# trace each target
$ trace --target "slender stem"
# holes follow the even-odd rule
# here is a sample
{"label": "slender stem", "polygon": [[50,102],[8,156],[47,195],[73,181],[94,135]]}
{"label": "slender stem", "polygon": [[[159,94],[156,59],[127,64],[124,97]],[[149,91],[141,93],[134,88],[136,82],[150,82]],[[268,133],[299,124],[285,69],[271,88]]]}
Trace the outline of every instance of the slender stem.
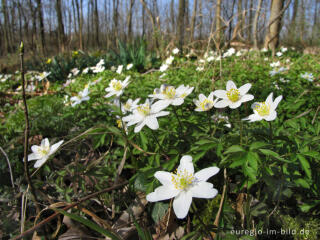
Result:
{"label": "slender stem", "polygon": [[25,122],[24,143],[24,169],[26,177],[33,199],[34,200],[37,212],[38,214],[40,211],[40,209],[36,194],[35,195],[34,187],[33,187],[29,172],[28,163],[28,148],[29,128],[28,108],[27,106],[25,88],[24,65],[24,49],[23,42],[21,42],[20,49],[21,72],[22,86],[22,95],[24,107],[25,118]]}
{"label": "slender stem", "polygon": [[211,126],[211,122],[210,111],[207,111],[207,115],[209,128],[209,134],[210,134],[212,130]]}
{"label": "slender stem", "polygon": [[178,115],[176,111],[176,109],[177,108],[173,107],[173,111],[178,121],[180,128],[180,136],[182,136],[183,132],[182,134],[183,130],[182,124]]}
{"label": "slender stem", "polygon": [[[90,194],[87,196],[74,203],[70,204],[63,208],[64,211],[67,211],[68,209],[76,207],[78,205],[83,202],[102,194],[103,193],[109,192],[113,190],[117,189],[129,183],[127,182],[129,181],[124,181],[124,182],[102,190],[101,191]],[[56,212],[33,227],[24,232],[18,236],[14,238],[14,240],[19,239],[20,239],[31,234],[42,226],[48,223],[55,218],[61,214],[58,212]]]}
{"label": "slender stem", "polygon": [[160,151],[164,153],[163,149],[162,149],[161,145],[158,140],[153,130],[151,130],[152,134],[153,137],[155,141],[156,141]]}
{"label": "slender stem", "polygon": [[243,133],[243,124],[241,120],[240,113],[240,109],[238,112],[238,117],[240,128],[240,145],[242,145]]}
{"label": "slender stem", "polygon": [[269,123],[269,131],[271,144],[273,144],[273,133],[272,124],[270,120]]}
{"label": "slender stem", "polygon": [[14,189],[15,189],[13,177],[11,165],[9,159],[7,155],[1,146],[0,145],[0,149],[3,154],[5,157],[9,168],[10,178],[13,190]]}
{"label": "slender stem", "polygon": [[205,224],[197,213],[197,209],[195,207],[193,203],[191,206],[194,214],[201,224],[202,226],[203,224],[204,230],[211,240],[213,240],[213,239],[209,230],[208,231],[208,226]]}

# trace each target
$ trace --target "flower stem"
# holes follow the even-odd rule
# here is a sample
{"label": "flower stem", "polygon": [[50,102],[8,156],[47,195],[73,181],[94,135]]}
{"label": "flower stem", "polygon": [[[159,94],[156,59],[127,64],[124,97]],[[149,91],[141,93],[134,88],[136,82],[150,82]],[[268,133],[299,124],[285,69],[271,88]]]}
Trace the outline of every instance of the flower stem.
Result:
{"label": "flower stem", "polygon": [[240,109],[238,112],[238,118],[240,130],[240,145],[242,145],[243,133],[243,124],[241,120],[240,113]]}
{"label": "flower stem", "polygon": [[184,135],[182,133],[183,129],[182,124],[178,115],[176,111],[176,109],[177,108],[173,107],[173,111],[178,121],[180,128],[180,136]]}
{"label": "flower stem", "polygon": [[159,148],[159,152],[160,150],[163,154],[164,152],[162,148],[161,145],[158,140],[156,135],[155,134],[153,130],[151,130],[152,134],[153,137],[155,141],[156,141]]}
{"label": "flower stem", "polygon": [[211,112],[207,111],[207,115],[209,127],[209,134],[210,134],[212,130],[211,125],[211,120],[210,113]]}
{"label": "flower stem", "polygon": [[270,120],[269,123],[269,131],[271,144],[273,144],[273,133],[272,124]]}

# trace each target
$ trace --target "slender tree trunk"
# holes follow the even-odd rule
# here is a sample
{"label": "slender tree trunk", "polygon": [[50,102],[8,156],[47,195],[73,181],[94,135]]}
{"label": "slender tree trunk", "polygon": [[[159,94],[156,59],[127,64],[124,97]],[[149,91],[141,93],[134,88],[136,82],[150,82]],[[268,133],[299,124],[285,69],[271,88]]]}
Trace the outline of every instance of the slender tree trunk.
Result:
{"label": "slender tree trunk", "polygon": [[171,21],[172,33],[175,33],[175,19],[174,4],[174,0],[171,0],[170,7],[170,15]]}
{"label": "slender tree trunk", "polygon": [[272,51],[273,55],[275,54],[275,50],[277,47],[279,43],[279,36],[281,28],[281,20],[282,16],[280,16],[281,11],[283,7],[284,1],[285,0],[272,0],[269,21],[269,27],[268,32],[265,38],[265,48],[270,48]]}
{"label": "slender tree trunk", "polygon": [[99,45],[99,21],[98,8],[98,4],[97,0],[94,0],[94,19],[95,35],[95,41],[97,48]]}
{"label": "slender tree trunk", "polygon": [[179,7],[178,18],[178,22],[177,29],[178,27],[177,36],[179,49],[181,50],[183,49],[184,39],[184,35],[185,17],[185,0],[179,0]]}
{"label": "slender tree trunk", "polygon": [[238,0],[237,13],[237,19],[238,23],[237,23],[239,27],[239,33],[241,37],[243,34],[243,29],[244,23],[243,23],[244,21],[242,12],[243,12],[242,4],[242,0]]}
{"label": "slender tree trunk", "polygon": [[[61,2],[61,0],[56,0],[56,6],[55,4],[56,11],[58,22],[58,40],[59,48],[63,53],[65,50],[65,42],[64,27],[62,15]],[[41,0],[37,0],[39,1]]]}
{"label": "slender tree trunk", "polygon": [[254,49],[258,50],[258,22],[261,10],[262,2],[262,0],[259,0],[256,12],[254,17],[253,28],[253,33],[254,45]]}
{"label": "slender tree trunk", "polygon": [[22,42],[23,38],[22,33],[22,15],[21,4],[19,0],[17,2],[18,7],[19,23],[19,42]]}
{"label": "slender tree trunk", "polygon": [[217,34],[216,41],[216,47],[219,51],[221,47],[222,34],[221,25],[221,0],[217,0],[216,11],[216,30]]}
{"label": "slender tree trunk", "polygon": [[2,0],[2,11],[4,18],[4,36],[4,43],[5,49],[9,54],[11,51],[11,46],[9,36],[9,22],[8,15],[7,2],[6,0]]}
{"label": "slender tree trunk", "polygon": [[252,39],[252,33],[253,25],[252,27],[253,21],[253,0],[250,0],[249,7],[249,16],[247,30],[247,38],[249,41],[250,43]]}
{"label": "slender tree trunk", "polygon": [[133,8],[135,1],[136,0],[130,0],[129,8],[127,16],[127,32],[128,42],[132,41],[132,20]]}
{"label": "slender tree trunk", "polygon": [[142,13],[141,16],[142,14],[142,36],[145,36],[145,9],[143,5],[142,5],[141,9]]}
{"label": "slender tree trunk", "polygon": [[75,35],[78,35],[77,26],[77,22],[78,16],[76,12],[75,1],[77,0],[72,0],[72,5],[73,21],[73,26]]}
{"label": "slender tree trunk", "polygon": [[193,5],[193,11],[191,19],[191,23],[190,36],[190,41],[193,42],[194,40],[194,31],[196,20],[197,10],[198,0],[194,0]]}
{"label": "slender tree trunk", "polygon": [[113,41],[115,45],[116,43],[117,38],[118,40],[118,34],[119,18],[119,1],[117,0],[113,0],[113,26],[112,30],[113,34]]}
{"label": "slender tree trunk", "polygon": [[202,0],[199,0],[199,39],[202,39],[202,35],[203,23],[203,17],[202,4]]}
{"label": "slender tree trunk", "polygon": [[45,46],[45,41],[44,26],[43,19],[42,8],[42,4],[41,0],[37,0],[37,12],[39,25],[40,35],[40,42],[42,56],[43,54],[44,56],[46,51]]}

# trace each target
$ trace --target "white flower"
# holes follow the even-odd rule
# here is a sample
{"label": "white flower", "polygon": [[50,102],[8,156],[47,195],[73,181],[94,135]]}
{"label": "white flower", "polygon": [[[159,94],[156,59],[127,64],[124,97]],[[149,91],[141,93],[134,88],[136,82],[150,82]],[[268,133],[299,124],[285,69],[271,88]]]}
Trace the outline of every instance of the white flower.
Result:
{"label": "white flower", "polygon": [[161,74],[159,78],[162,79],[168,74],[164,73],[162,75]]}
{"label": "white flower", "polygon": [[223,99],[219,101],[214,105],[217,108],[223,108],[228,106],[232,109],[238,108],[243,102],[251,101],[254,97],[253,95],[247,93],[251,87],[251,86],[250,82],[242,86],[238,89],[233,81],[229,80],[226,86],[226,90],[217,90],[212,93],[217,97]]}
{"label": "white flower", "polygon": [[89,88],[87,87],[85,87],[84,90],[79,92],[77,96],[74,96],[70,98],[71,103],[72,102],[71,106],[73,107],[79,104],[84,101],[87,101],[91,98],[87,95],[89,95]]}
{"label": "white flower", "polygon": [[69,73],[67,78],[69,79],[73,77],[72,73]]}
{"label": "white flower", "polygon": [[166,71],[167,70],[169,66],[166,64],[162,64],[160,67],[159,71],[162,72]]}
{"label": "white flower", "polygon": [[223,54],[223,58],[232,56],[235,52],[235,49],[233,48],[231,48],[227,50],[228,51]]}
{"label": "white flower", "polygon": [[126,68],[128,70],[130,70],[133,66],[133,64],[131,63],[127,65]]}
{"label": "white flower", "polygon": [[206,58],[207,62],[211,62],[216,58],[213,56],[208,57],[207,60]]}
{"label": "white flower", "polygon": [[178,48],[174,48],[176,49],[173,49],[172,53],[175,55],[179,53],[180,50]]}
{"label": "white flower", "polygon": [[230,124],[228,116],[224,116],[220,114],[216,114],[212,116],[212,118],[214,121],[219,123],[220,122],[227,122],[223,125],[229,128],[231,128],[231,122]]}
{"label": "white flower", "polygon": [[116,71],[116,67],[115,66],[111,66],[110,70],[112,71]]}
{"label": "white flower", "polygon": [[280,65],[280,61],[276,61],[278,62],[274,62],[270,63],[270,67],[275,68],[275,67],[279,67]]}
{"label": "white flower", "polygon": [[259,51],[263,52],[267,52],[269,50],[267,48],[263,48]]}
{"label": "white flower", "polygon": [[204,59],[200,59],[199,62],[200,64],[204,64],[205,62],[205,60]]}
{"label": "white flower", "polygon": [[208,98],[204,96],[206,95],[200,94],[199,96],[199,100],[195,99],[193,100],[196,106],[195,112],[196,111],[209,111],[216,103],[218,99],[213,100],[214,93],[212,92],[211,92],[208,97]]}
{"label": "white flower", "polygon": [[91,68],[87,67],[81,72],[84,74],[88,74],[90,69]]}
{"label": "white flower", "polygon": [[131,112],[138,107],[138,104],[137,104],[140,100],[140,98],[138,98],[133,101],[132,99],[128,99],[126,103],[120,107],[123,108],[121,109],[124,114],[128,112]]}
{"label": "white flower", "polygon": [[146,124],[150,129],[155,130],[159,128],[159,123],[158,125],[157,117],[164,116],[168,115],[170,113],[167,111],[161,111],[164,109],[163,105],[156,103],[151,105],[149,100],[147,99],[145,103],[144,104],[140,104],[136,109],[134,109],[132,114],[123,118],[123,121],[128,122],[126,126],[129,126],[137,124],[135,127],[134,132],[136,133],[140,131]]}
{"label": "white flower", "polygon": [[278,52],[275,54],[279,57],[280,57],[284,54],[282,52]]}
{"label": "white flower", "polygon": [[268,61],[268,58],[266,57],[265,56],[264,61]]}
{"label": "white flower", "polygon": [[104,71],[105,69],[105,67],[101,65],[96,65],[98,66],[90,67],[90,71],[91,69],[93,73],[99,73]]}
{"label": "white flower", "polygon": [[55,153],[63,142],[63,140],[59,141],[58,143],[54,144],[51,147],[48,138],[46,138],[41,141],[41,145],[40,146],[34,145],[31,147],[32,153],[28,155],[28,161],[35,160],[37,160],[34,166],[35,168],[39,168],[40,167],[47,161],[49,157]]}
{"label": "white flower", "polygon": [[166,59],[165,64],[167,65],[171,65],[174,59],[174,58],[175,57],[171,56],[170,57]]}
{"label": "white flower", "polygon": [[291,82],[289,81],[291,80],[287,80],[283,78],[280,78],[279,81],[285,83]]}
{"label": "white flower", "polygon": [[181,85],[176,89],[174,86],[166,85],[168,84],[165,84],[161,85],[160,89],[155,89],[153,94],[148,96],[155,99],[159,99],[158,104],[162,104],[164,107],[162,108],[165,108],[170,105],[178,106],[179,105],[183,104],[184,100],[184,98],[190,94],[193,91],[194,87],[192,87]]}
{"label": "white flower", "polygon": [[79,74],[80,70],[77,68],[73,68],[71,71],[71,73],[74,75],[72,76],[77,76]]}
{"label": "white flower", "polygon": [[236,54],[237,57],[241,56],[242,54],[241,50],[240,52],[239,50]]}
{"label": "white flower", "polygon": [[163,185],[155,189],[155,191],[147,195],[146,198],[149,202],[154,202],[161,201],[169,199],[174,198],[173,204],[173,208],[177,218],[182,219],[186,217],[188,213],[190,206],[192,202],[192,198],[205,198],[207,199],[214,198],[218,193],[217,189],[213,188],[213,184],[207,182],[208,179],[219,172],[220,169],[216,167],[212,167],[206,168],[194,173],[194,167],[192,161],[192,156],[186,155],[181,158],[179,167],[177,169],[176,173],[172,173],[163,171],[157,171],[154,175],[159,181]]}
{"label": "white flower", "polygon": [[27,92],[33,92],[36,88],[35,84],[34,86],[32,82],[29,86],[28,84],[25,90]]}
{"label": "white flower", "polygon": [[116,71],[116,73],[121,74],[123,69],[123,65],[119,65]]}
{"label": "white flower", "polygon": [[305,73],[300,75],[300,77],[311,82],[313,82],[314,78],[312,73],[309,73],[305,72]]}
{"label": "white flower", "polygon": [[279,103],[282,99],[282,95],[278,96],[273,102],[273,93],[270,93],[265,102],[255,102],[251,107],[255,113],[242,120],[248,120],[251,122],[263,120],[263,119],[267,121],[271,121],[275,120],[277,116],[277,112],[275,111]]}
{"label": "white flower", "polygon": [[280,51],[281,49],[281,53],[282,51],[283,53],[287,51],[287,48],[285,47],[281,47]]}
{"label": "white flower", "polygon": [[204,67],[202,66],[198,66],[196,69],[196,71],[204,71]]}
{"label": "white flower", "polygon": [[34,77],[39,81],[41,81],[46,78],[52,73],[50,72],[45,72],[45,71],[41,73],[37,76]]}
{"label": "white flower", "polygon": [[280,73],[285,71],[289,69],[285,67],[279,67],[281,68],[276,68],[272,70],[269,72],[270,76],[273,76]]}
{"label": "white flower", "polygon": [[129,83],[130,76],[129,76],[123,81],[114,79],[112,80],[111,81],[108,88],[105,88],[105,91],[109,93],[103,97],[107,98],[110,97],[114,95],[116,95],[118,98],[123,92],[124,88],[126,88]]}

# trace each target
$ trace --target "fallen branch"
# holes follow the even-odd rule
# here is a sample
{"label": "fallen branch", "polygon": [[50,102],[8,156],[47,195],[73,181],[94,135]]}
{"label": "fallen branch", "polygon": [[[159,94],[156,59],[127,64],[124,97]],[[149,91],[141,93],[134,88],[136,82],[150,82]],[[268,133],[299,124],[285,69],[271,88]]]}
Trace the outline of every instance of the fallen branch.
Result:
{"label": "fallen branch", "polygon": [[[64,211],[68,211],[67,210],[75,207],[81,203],[94,197],[107,192],[117,189],[129,183],[126,181],[124,182],[102,190],[98,192],[93,193],[83,198],[82,198],[78,201],[67,206],[63,208]],[[48,223],[55,218],[61,214],[57,212],[45,219],[33,227],[24,232],[18,236],[14,238],[14,240],[21,239],[31,234],[38,229],[44,225]]]}

